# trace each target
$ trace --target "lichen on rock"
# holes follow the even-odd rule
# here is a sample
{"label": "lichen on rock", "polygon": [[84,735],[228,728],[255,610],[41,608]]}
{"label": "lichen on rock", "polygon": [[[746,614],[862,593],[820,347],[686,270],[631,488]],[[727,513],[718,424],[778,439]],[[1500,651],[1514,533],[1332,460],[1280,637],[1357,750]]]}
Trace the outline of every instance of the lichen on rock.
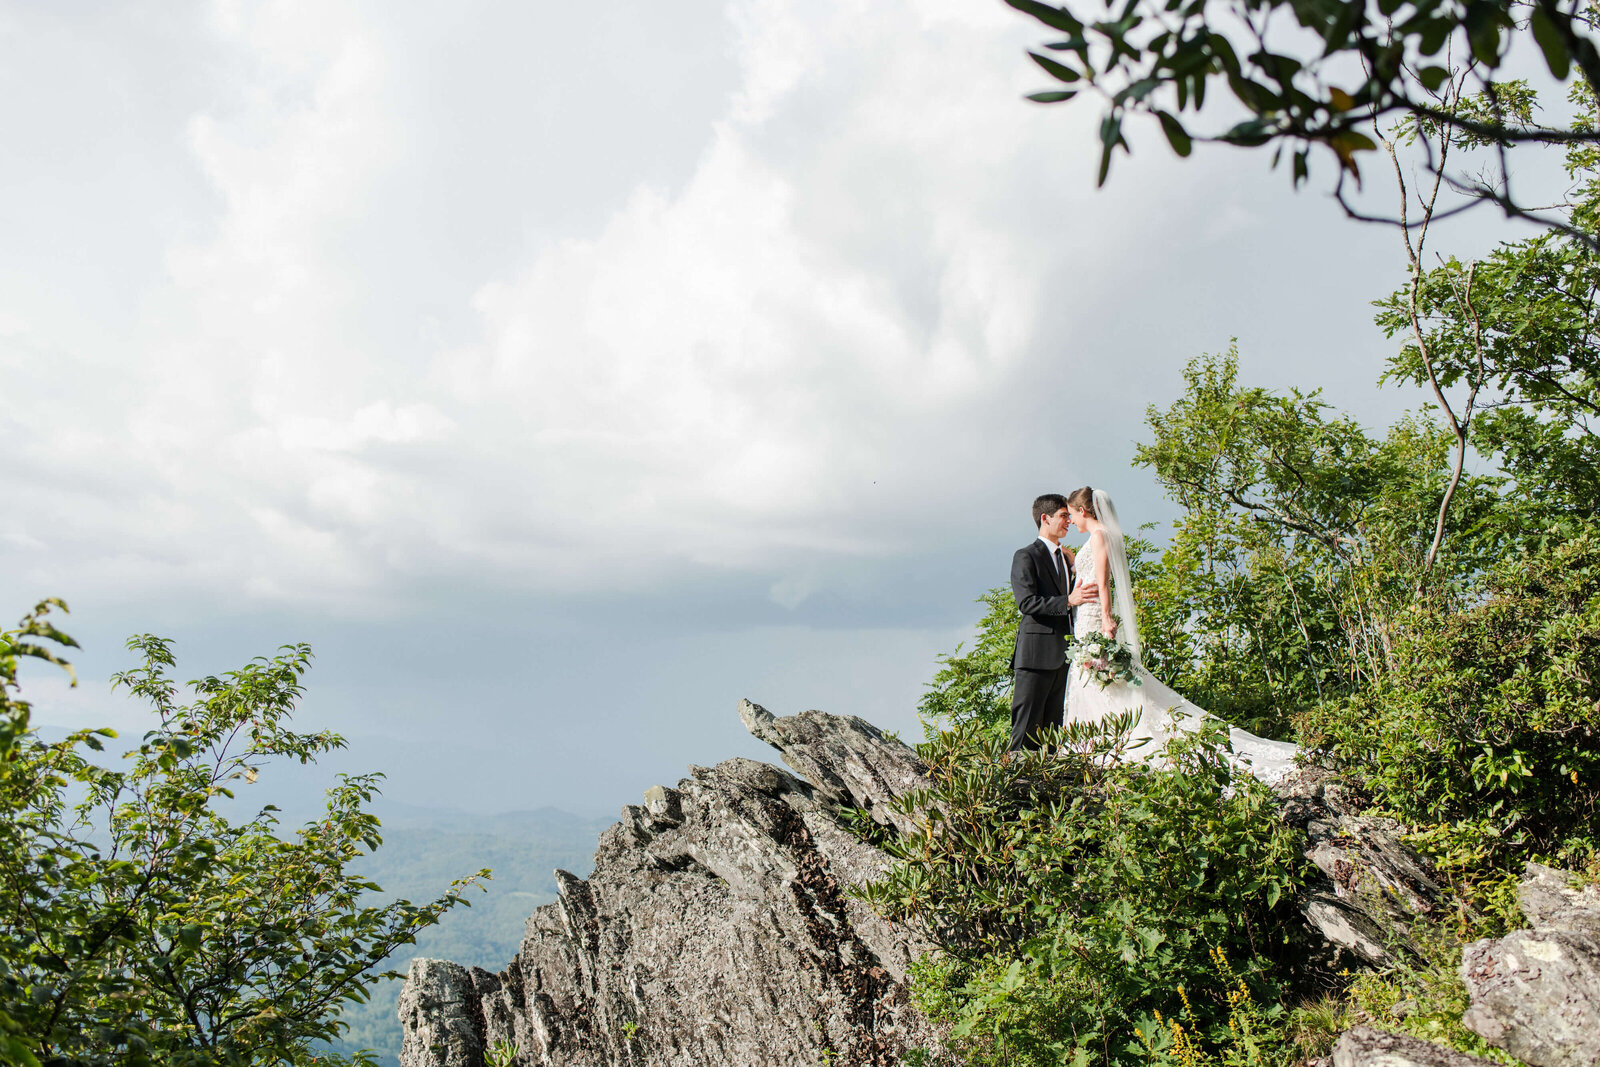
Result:
{"label": "lichen on rock", "polygon": [[1489,1042],[1534,1067],[1584,1067],[1600,1062],[1600,891],[1593,886],[1577,888],[1565,872],[1529,862],[1519,889],[1519,904],[1533,926],[1501,937],[1472,942],[1463,952],[1461,975],[1472,1001],[1462,1021]]}

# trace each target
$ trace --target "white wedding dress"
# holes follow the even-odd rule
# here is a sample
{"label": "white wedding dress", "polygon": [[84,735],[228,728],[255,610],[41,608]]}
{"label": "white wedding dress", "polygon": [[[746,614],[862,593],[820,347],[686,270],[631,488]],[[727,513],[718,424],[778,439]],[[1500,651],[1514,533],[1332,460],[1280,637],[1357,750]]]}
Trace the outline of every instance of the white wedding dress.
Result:
{"label": "white wedding dress", "polygon": [[[1114,682],[1102,688],[1092,676],[1074,666],[1069,677],[1065,722],[1099,723],[1112,715],[1131,710],[1139,713],[1128,740],[1130,754],[1145,761],[1157,757],[1170,737],[1193,732],[1213,717],[1156,679],[1141,664],[1135,669],[1141,685]],[[1294,744],[1262,738],[1232,726],[1228,733],[1232,751],[1229,761],[1271,785],[1295,769],[1294,757],[1298,749]],[[1104,632],[1101,610],[1096,600],[1077,607],[1074,618],[1074,633]],[[1095,572],[1094,539],[1077,554],[1075,569],[1081,582]]]}

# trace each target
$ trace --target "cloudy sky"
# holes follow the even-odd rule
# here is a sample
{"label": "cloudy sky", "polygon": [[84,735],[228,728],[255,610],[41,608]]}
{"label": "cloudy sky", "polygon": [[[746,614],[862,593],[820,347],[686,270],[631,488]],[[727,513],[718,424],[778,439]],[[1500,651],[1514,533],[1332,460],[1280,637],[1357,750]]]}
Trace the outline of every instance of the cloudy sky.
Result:
{"label": "cloudy sky", "polygon": [[1174,399],[1183,363],[1236,337],[1253,382],[1327,386],[1330,398],[1376,424],[1420,399],[1371,389],[1387,348],[1366,306],[1400,277],[1395,235],[1346,222],[1323,194],[1292,191],[1261,155],[1206,147],[1180,163],[1152,127],[1097,193],[1093,108],[1038,108],[1019,99],[1042,81],[1023,53],[1035,30],[997,0],[737,0],[579,4],[493,2],[36,3],[0,2],[0,228],[0,618],[52,594],[70,602],[82,684],[71,693],[42,672],[28,676],[41,721],[144,729],[142,712],[106,688],[134,631],[175,637],[184,677],[227,669],[288,641],[311,641],[319,656],[301,722],[347,733],[351,767],[387,769],[393,798],[481,811],[540,806],[607,811],[696,764],[761,751],[741,734],[733,707],[745,695],[781,714],[816,706],[907,730],[936,656],[967,632],[979,592],[1004,581],[1011,550],[1032,536],[1026,509],[1035,493],[1091,483],[1111,490],[1129,521],[1170,515],[1149,475],[1128,466],[1146,405]]}

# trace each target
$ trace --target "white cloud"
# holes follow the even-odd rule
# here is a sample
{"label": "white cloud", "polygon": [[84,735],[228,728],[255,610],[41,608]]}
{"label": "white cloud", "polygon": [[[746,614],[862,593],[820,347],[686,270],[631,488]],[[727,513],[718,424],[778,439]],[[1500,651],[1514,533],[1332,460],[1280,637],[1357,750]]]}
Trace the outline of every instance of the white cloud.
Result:
{"label": "white cloud", "polygon": [[[1042,281],[1053,267],[1051,245],[1019,221],[1013,175],[1022,156],[1039,148],[1026,109],[1019,105],[1005,21],[861,4],[734,4],[744,79],[686,186],[674,191],[641,187],[596,236],[543,249],[527,267],[478,291],[485,339],[442,356],[433,377],[462,407],[519,426],[524,446],[495,458],[538,507],[606,553],[618,549],[608,534],[617,500],[648,502],[650,544],[667,556],[735,566],[772,566],[785,553],[889,553],[898,549],[892,513],[991,470],[1016,443],[1006,399],[1033,356]],[[792,583],[774,598],[794,602]]]}
{"label": "white cloud", "polygon": [[[1178,165],[1154,129],[1132,131],[1137,154],[1094,191],[1094,105],[1041,109],[1020,101],[1043,80],[1022,55],[1037,29],[1001,4],[950,0],[704,0],[700,3],[522,4],[506,0],[231,0],[197,5],[14,5],[1,14],[0,122],[8,136],[7,196],[0,205],[0,611],[54,593],[70,601],[86,679],[126,666],[116,642],[129,629],[174,634],[184,663],[221,671],[284,640],[312,639],[322,654],[306,716],[345,730],[417,737],[392,783],[397,797],[487,807],[605,803],[719,755],[760,754],[730,716],[739,694],[791,710],[816,705],[904,727],[937,652],[965,635],[975,592],[1000,580],[1033,493],[1089,480],[1149,486],[1124,466],[1145,402],[1172,396],[1180,363],[1238,333],[1280,384],[1341,369],[1369,395],[1356,338],[1381,264],[1360,236],[1244,155],[1204,149]],[[40,677],[41,721],[140,726],[137,709],[90,681],[71,693]],[[469,745],[476,775],[439,774],[439,737]]]}
{"label": "white cloud", "polygon": [[[641,176],[595,227],[554,239],[506,225],[491,273],[454,282],[472,297],[444,307],[429,286],[434,255],[414,234],[451,234],[449,220],[492,210],[514,221],[537,186],[493,206],[462,202],[449,185],[397,199],[393,190],[432,172],[425,150],[458,115],[409,107],[429,77],[444,85],[470,56],[432,52],[414,25],[359,3],[217,3],[211,10],[207,83],[174,143],[214,195],[173,199],[158,271],[126,280],[141,296],[124,333],[98,340],[47,309],[0,306],[0,367],[8,376],[5,448],[23,460],[1,478],[16,506],[0,522],[11,571],[48,586],[69,579],[147,596],[153,589],[358,611],[403,611],[408,582],[471,580],[491,588],[572,589],[631,578],[645,545],[655,581],[703,569],[751,570],[777,603],[794,606],[827,585],[827,561],[904,553],[906,514],[937,506],[942,537],[995,521],[963,505],[1050,433],[1082,352],[1073,325],[1098,317],[1148,260],[1151,240],[1215,191],[1214,169],[1193,161],[1182,195],[1146,196],[1167,165],[1124,167],[1117,190],[1097,197],[1088,183],[1087,111],[1040,112],[1017,99],[1038,81],[1019,55],[1029,28],[997,5],[826,0],[735,0],[724,14],[737,77],[703,121],[698,158],[680,183]],[[481,97],[472,121],[516,140],[533,101]],[[1235,203],[1204,227],[1219,236],[1252,216]],[[537,145],[552,172],[583,146]],[[629,135],[602,129],[596,144]]]}

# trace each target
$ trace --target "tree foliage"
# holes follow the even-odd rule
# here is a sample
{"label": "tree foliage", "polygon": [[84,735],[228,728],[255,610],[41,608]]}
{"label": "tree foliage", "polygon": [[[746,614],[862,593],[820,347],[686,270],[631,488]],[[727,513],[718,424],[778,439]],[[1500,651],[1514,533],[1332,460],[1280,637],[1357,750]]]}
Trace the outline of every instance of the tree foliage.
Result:
{"label": "tree foliage", "polygon": [[[1512,481],[1502,505],[1502,520],[1526,531],[1539,531],[1550,523],[1593,516],[1600,501],[1600,254],[1591,243],[1567,234],[1546,234],[1502,245],[1474,262],[1450,257],[1426,269],[1417,264],[1411,284],[1378,302],[1377,322],[1389,336],[1406,338],[1389,362],[1386,379],[1467,393],[1482,411],[1468,428],[1477,453],[1493,459]],[[1576,227],[1593,233],[1600,204],[1600,153],[1587,143],[1568,149],[1568,171],[1581,190],[1572,215]],[[1574,97],[1592,109],[1594,97],[1581,85]]]}
{"label": "tree foliage", "polygon": [[[1137,462],[1150,468],[1181,510],[1167,549],[1141,573],[1135,593],[1153,671],[1202,706],[1256,732],[1283,736],[1293,711],[1352,693],[1392,665],[1396,615],[1417,596],[1439,492],[1446,478],[1447,436],[1430,419],[1409,417],[1376,438],[1347,416],[1334,415],[1316,391],[1279,393],[1239,384],[1236,351],[1196,360],[1184,371],[1185,393],[1167,408],[1147,412],[1151,440],[1137,448]],[[1495,549],[1494,528],[1483,525],[1496,483],[1490,478],[1469,478],[1460,508],[1478,524],[1454,539],[1446,568],[1429,587],[1430,595],[1454,600]]]}
{"label": "tree foliage", "polygon": [[169,642],[145,634],[129,642],[144,661],[114,681],[151,706],[157,722],[117,769],[92,760],[111,730],[79,731],[58,742],[43,742],[29,727],[27,705],[16,696],[16,657],[57,658],[38,638],[70,644],[47,620],[48,603],[4,635],[0,658],[6,703],[0,805],[6,810],[0,854],[0,998],[13,1060],[31,1064],[299,1064],[312,1062],[311,1043],[337,1036],[340,1004],[364,997],[382,959],[459,902],[473,879],[460,880],[431,904],[363,905],[364,895],[379,888],[345,868],[381,843],[378,820],[363,808],[375,792],[379,775],[345,776],[329,791],[325,816],[290,833],[282,832],[270,805],[243,822],[231,822],[219,808],[274,760],[310,761],[344,742],[333,732],[297,733],[288,726],[311,655],[306,646],[290,646],[232,672],[180,686],[170,675],[174,660]]}
{"label": "tree foliage", "polygon": [[[1274,145],[1276,159],[1287,148],[1296,185],[1308,176],[1312,149],[1321,146],[1337,161],[1341,181],[1346,174],[1359,177],[1358,154],[1378,147],[1372,133],[1396,117],[1443,126],[1475,144],[1495,149],[1488,161],[1499,179],[1466,168],[1446,179],[1473,202],[1489,202],[1560,229],[1567,224],[1559,215],[1541,213],[1511,195],[1506,153],[1518,144],[1591,144],[1596,134],[1588,121],[1540,123],[1514,84],[1495,80],[1519,40],[1535,44],[1558,82],[1572,76],[1591,90],[1600,89],[1600,59],[1593,6],[1586,0],[1378,0],[1128,0],[1117,4],[1076,0],[1057,6],[1033,0],[1006,0],[1013,7],[1056,33],[1032,58],[1058,87],[1032,94],[1031,100],[1056,104],[1089,94],[1102,100],[1099,179],[1104,183],[1116,150],[1130,150],[1123,128],[1129,115],[1144,114],[1155,118],[1175,153],[1186,157],[1198,138],[1251,147]],[[1225,91],[1235,106],[1212,111],[1245,115],[1229,125],[1202,132],[1196,125],[1208,98]],[[1474,107],[1451,106],[1471,86]],[[1444,160],[1429,156],[1424,162],[1444,176]]]}

